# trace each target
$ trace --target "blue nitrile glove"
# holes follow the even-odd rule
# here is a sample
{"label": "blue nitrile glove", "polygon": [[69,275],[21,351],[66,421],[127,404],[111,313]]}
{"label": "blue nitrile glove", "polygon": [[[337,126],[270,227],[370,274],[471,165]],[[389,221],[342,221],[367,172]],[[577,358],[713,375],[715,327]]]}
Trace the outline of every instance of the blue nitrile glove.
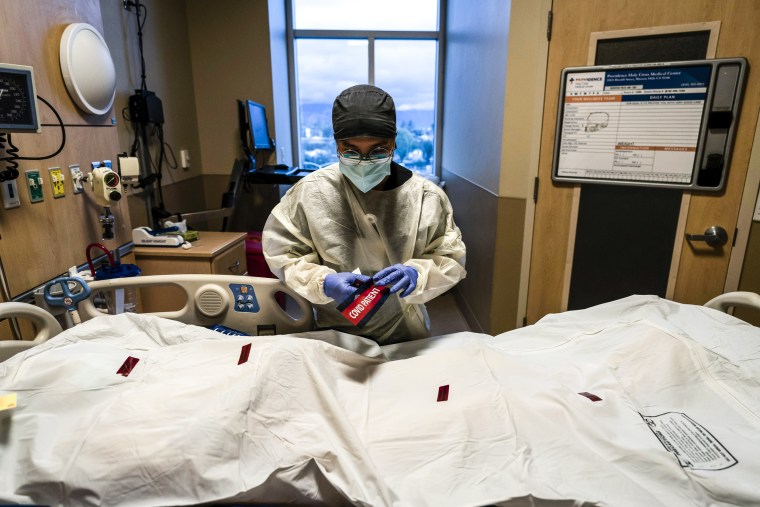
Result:
{"label": "blue nitrile glove", "polygon": [[391,285],[390,294],[403,290],[399,297],[405,297],[412,293],[416,287],[418,276],[417,270],[411,267],[401,264],[395,264],[395,265],[385,268],[372,277],[376,285],[388,286]]}
{"label": "blue nitrile glove", "polygon": [[323,288],[325,295],[333,299],[339,304],[343,303],[349,296],[353,295],[357,287],[371,278],[369,276],[346,272],[341,272],[327,275],[324,280]]}

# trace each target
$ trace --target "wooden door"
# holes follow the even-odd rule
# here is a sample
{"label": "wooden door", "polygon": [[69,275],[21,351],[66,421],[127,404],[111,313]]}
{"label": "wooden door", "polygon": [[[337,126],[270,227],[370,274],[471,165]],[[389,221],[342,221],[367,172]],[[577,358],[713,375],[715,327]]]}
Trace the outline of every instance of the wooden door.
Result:
{"label": "wooden door", "polygon": [[[720,31],[713,48],[715,58],[745,56],[752,70],[748,74],[725,191],[718,193],[684,193],[678,219],[678,232],[673,242],[673,252],[667,297],[681,302],[701,304],[723,291],[744,187],[760,101],[760,95],[752,91],[760,88],[760,29],[760,3],[750,0],[726,0],[711,2],[688,0],[669,2],[650,0],[627,1],[623,0],[554,0],[552,31],[549,49],[536,208],[527,307],[527,323],[533,323],[545,315],[566,310],[575,237],[579,189],[578,185],[559,185],[550,181],[561,71],[564,67],[589,65],[589,48],[595,33],[639,29],[662,31],[668,26],[689,25]],[[729,242],[721,249],[689,245],[685,240],[685,233],[700,234],[713,225],[719,225],[729,232]],[[749,231],[737,231],[746,235]]]}

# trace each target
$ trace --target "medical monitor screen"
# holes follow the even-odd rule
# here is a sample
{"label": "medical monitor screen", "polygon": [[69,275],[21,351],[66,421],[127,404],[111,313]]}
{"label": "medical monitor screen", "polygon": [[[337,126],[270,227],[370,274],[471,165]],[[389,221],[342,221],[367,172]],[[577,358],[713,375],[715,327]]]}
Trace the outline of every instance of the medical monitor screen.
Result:
{"label": "medical monitor screen", "polygon": [[556,181],[720,190],[724,183],[744,79],[746,59],[725,59],[613,66],[602,66],[564,69],[562,75],[552,178]]}
{"label": "medical monitor screen", "polygon": [[36,107],[36,95],[33,77],[33,72],[31,67],[7,64],[0,64],[0,132],[39,132],[39,126],[38,113]]}
{"label": "medical monitor screen", "polygon": [[247,117],[251,139],[251,148],[254,150],[269,150],[274,149],[273,143],[269,133],[266,115],[266,111],[264,106],[249,100],[246,101],[247,111]]}

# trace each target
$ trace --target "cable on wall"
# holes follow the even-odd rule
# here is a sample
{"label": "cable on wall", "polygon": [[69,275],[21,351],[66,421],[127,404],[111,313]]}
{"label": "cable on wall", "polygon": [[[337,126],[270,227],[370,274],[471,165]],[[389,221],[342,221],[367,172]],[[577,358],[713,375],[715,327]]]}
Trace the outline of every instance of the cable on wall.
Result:
{"label": "cable on wall", "polygon": [[56,151],[49,155],[32,157],[28,156],[18,156],[19,151],[18,147],[13,144],[12,133],[0,133],[0,149],[4,150],[7,156],[0,160],[7,162],[7,166],[5,170],[0,171],[0,182],[16,179],[19,175],[18,166],[18,160],[46,160],[54,157],[61,153],[66,144],[66,133],[64,123],[60,115],[50,102],[37,95],[37,99],[47,105],[52,111],[58,120],[61,131],[61,141],[60,145]]}
{"label": "cable on wall", "polygon": [[[147,20],[148,10],[139,0],[124,0],[124,8],[129,9],[134,7],[136,15],[138,43],[141,72],[140,88],[129,99],[129,107],[122,111],[122,116],[132,123],[135,136],[130,150],[131,156],[136,156],[141,151],[141,165],[143,169],[143,175],[133,187],[138,188],[145,188],[149,191],[146,200],[151,218],[154,223],[161,219],[166,218],[172,214],[166,210],[161,182],[163,175],[163,163],[166,158],[168,164],[172,168],[166,157],[166,145],[163,135],[163,128],[164,118],[161,100],[147,87],[145,57],[143,38],[143,31]],[[151,138],[155,138],[158,143],[158,155],[157,162],[153,161],[150,151]],[[158,199],[155,206],[151,206],[150,192],[155,187],[157,191]],[[147,129],[151,124],[153,129]]]}

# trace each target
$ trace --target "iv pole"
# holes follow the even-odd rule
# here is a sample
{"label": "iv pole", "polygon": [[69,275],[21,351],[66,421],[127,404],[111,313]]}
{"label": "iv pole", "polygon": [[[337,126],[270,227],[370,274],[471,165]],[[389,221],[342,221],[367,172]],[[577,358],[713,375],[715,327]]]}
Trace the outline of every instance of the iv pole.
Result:
{"label": "iv pole", "polygon": [[[155,198],[152,180],[148,179],[151,174],[151,163],[147,130],[148,123],[147,118],[138,118],[132,117],[132,123],[135,134],[135,145],[133,145],[133,155],[135,146],[137,148],[139,158],[140,174],[139,180],[148,182],[143,188],[142,194],[145,201],[145,206],[147,214],[147,221],[151,228],[156,228],[158,224],[155,221],[153,211]],[[137,19],[138,36],[141,66],[141,85],[140,92],[147,92],[147,88],[145,78],[145,62],[143,52],[142,30],[144,22],[144,17],[141,21],[141,8],[145,8],[141,5],[140,0],[124,0],[124,8],[128,10],[134,6]],[[160,178],[156,184],[161,185]],[[161,123],[163,120],[163,115],[161,112]]]}
{"label": "iv pole", "polygon": [[[148,147],[147,124],[140,122],[134,122],[133,125],[134,126],[138,143],[138,150],[140,169],[140,180],[143,180],[151,174],[150,166],[151,162]],[[157,228],[153,215],[154,199],[155,201],[153,183],[144,185],[142,195],[144,199],[148,222],[151,228]],[[162,184],[159,180],[157,184]]]}

